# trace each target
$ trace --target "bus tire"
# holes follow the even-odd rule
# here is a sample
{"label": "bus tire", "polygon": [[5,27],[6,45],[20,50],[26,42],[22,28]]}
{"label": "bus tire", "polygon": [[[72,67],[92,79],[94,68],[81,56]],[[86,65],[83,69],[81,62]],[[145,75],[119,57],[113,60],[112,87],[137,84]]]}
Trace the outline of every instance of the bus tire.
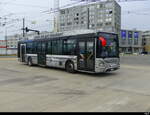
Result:
{"label": "bus tire", "polygon": [[32,59],[30,56],[28,59],[28,64],[29,66],[33,66]]}
{"label": "bus tire", "polygon": [[74,64],[72,61],[68,61],[66,64],[66,71],[70,73],[75,73]]}

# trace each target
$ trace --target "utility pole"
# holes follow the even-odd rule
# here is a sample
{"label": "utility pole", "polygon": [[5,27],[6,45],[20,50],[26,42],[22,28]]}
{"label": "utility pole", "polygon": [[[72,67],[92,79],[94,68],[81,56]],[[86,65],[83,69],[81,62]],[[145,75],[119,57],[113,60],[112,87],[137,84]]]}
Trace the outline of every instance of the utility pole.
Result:
{"label": "utility pole", "polygon": [[6,57],[7,55],[7,26],[5,29],[5,36],[6,48]]}
{"label": "utility pole", "polygon": [[54,15],[54,32],[59,32],[59,0],[54,0],[54,10],[55,8],[58,12],[57,11]]}
{"label": "utility pole", "polygon": [[5,22],[4,21],[5,29],[5,37],[6,47],[5,45],[6,51],[5,49],[6,53],[5,53],[7,56],[7,27],[6,26],[7,22],[7,18],[4,18]]}
{"label": "utility pole", "polygon": [[23,18],[23,37],[25,37],[25,18]]}

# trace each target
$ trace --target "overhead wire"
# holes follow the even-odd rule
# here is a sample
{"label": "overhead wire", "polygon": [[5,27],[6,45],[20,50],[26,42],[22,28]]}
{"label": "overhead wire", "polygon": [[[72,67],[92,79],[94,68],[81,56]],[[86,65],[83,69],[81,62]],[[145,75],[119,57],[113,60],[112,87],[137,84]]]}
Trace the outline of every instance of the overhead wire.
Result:
{"label": "overhead wire", "polygon": [[37,8],[48,8],[45,6],[34,5],[28,4],[24,4],[18,3],[14,3],[10,2],[12,3],[8,2],[1,2],[0,2],[2,6],[2,4],[5,5],[10,5],[21,6],[26,7],[30,7],[34,8],[32,7]]}
{"label": "overhead wire", "polygon": [[[6,4],[12,5],[21,6],[28,7],[41,8],[46,8],[48,7],[35,5],[23,4],[12,3],[8,3]],[[83,3],[83,1],[82,0],[79,2],[80,1],[68,4],[65,5],[60,7],[60,9],[72,6],[75,6],[76,4]],[[51,11],[49,10],[41,12],[37,12],[40,14],[41,13],[54,13],[60,11],[57,9],[51,9]],[[148,1],[146,0],[117,0],[115,1],[122,2],[127,2],[140,1]],[[42,17],[40,16],[42,15],[38,16],[38,17]],[[26,21],[30,21],[28,20],[26,19]],[[31,23],[34,19],[31,21],[30,19]],[[135,13],[136,12],[133,12],[131,13]],[[136,13],[137,14],[139,15],[139,13]],[[24,14],[22,13],[21,13],[19,14]],[[144,13],[143,15],[145,15]],[[16,0],[14,0],[14,1],[15,1]],[[44,16],[44,15],[43,14],[43,16]],[[34,16],[34,18],[35,18],[35,17]],[[42,26],[41,25],[41,27],[42,27]]]}

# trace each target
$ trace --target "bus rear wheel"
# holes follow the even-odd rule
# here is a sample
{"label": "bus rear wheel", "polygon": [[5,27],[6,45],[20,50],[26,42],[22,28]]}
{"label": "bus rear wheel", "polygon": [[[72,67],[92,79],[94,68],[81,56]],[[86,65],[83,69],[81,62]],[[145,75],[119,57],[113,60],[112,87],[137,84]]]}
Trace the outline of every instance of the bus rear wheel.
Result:
{"label": "bus rear wheel", "polygon": [[31,56],[29,59],[28,57],[28,64],[29,66],[33,66],[32,60]]}
{"label": "bus rear wheel", "polygon": [[74,64],[74,63],[70,61],[66,63],[66,71],[70,73],[75,73]]}

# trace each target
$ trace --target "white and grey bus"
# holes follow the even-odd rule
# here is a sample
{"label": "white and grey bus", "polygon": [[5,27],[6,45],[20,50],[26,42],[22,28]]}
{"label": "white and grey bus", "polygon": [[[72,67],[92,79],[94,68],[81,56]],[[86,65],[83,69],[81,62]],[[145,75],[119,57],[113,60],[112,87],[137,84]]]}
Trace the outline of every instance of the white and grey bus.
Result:
{"label": "white and grey bus", "polygon": [[118,36],[117,34],[102,32],[95,32],[93,33],[78,34],[72,35],[48,36],[40,36],[38,39],[26,40],[19,41],[18,46],[18,55],[19,61],[27,64],[30,66],[35,65],[53,67],[66,69],[67,72],[71,72],[72,73],[76,71],[86,72],[91,73],[97,73],[113,71],[117,70],[120,68],[119,47],[119,43]]}

